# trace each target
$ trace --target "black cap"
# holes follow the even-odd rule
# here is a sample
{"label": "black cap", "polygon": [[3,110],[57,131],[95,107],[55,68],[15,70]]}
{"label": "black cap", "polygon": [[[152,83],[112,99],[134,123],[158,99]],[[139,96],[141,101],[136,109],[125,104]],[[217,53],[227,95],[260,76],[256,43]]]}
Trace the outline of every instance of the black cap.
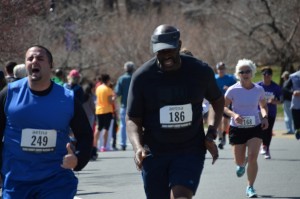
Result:
{"label": "black cap", "polygon": [[179,30],[172,26],[166,25],[161,25],[159,26],[158,26],[151,37],[151,39],[153,51],[155,53],[161,50],[168,49],[173,49],[178,48],[179,44],[180,33]]}

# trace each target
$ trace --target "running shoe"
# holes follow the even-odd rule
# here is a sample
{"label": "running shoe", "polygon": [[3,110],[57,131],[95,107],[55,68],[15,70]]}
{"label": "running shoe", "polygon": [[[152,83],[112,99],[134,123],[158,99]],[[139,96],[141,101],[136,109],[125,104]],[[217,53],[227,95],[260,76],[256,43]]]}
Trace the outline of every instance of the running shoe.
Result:
{"label": "running shoe", "polygon": [[237,177],[242,177],[244,175],[245,171],[245,167],[241,166],[237,166],[236,169],[236,173]]}
{"label": "running shoe", "polygon": [[260,152],[261,155],[265,155],[266,153],[267,148],[264,144],[263,146],[262,144]]}
{"label": "running shoe", "polygon": [[106,150],[106,149],[103,145],[100,149],[100,152],[105,152]]}
{"label": "running shoe", "polygon": [[222,140],[224,139],[220,138],[219,137],[219,142],[218,147],[219,149],[223,149],[224,147],[223,148],[223,144]]}
{"label": "running shoe", "polygon": [[297,129],[295,132],[295,136],[298,141],[300,138],[300,129]]}
{"label": "running shoe", "polygon": [[270,151],[268,150],[267,150],[264,156],[265,159],[271,159]]}
{"label": "running shoe", "polygon": [[247,186],[246,191],[246,196],[249,198],[257,198],[257,195],[254,188],[251,186]]}
{"label": "running shoe", "polygon": [[239,166],[239,164],[236,168],[236,173],[237,177],[242,177],[243,176],[245,172],[245,168],[247,164],[248,160],[248,157],[246,157],[244,162],[242,166]]}

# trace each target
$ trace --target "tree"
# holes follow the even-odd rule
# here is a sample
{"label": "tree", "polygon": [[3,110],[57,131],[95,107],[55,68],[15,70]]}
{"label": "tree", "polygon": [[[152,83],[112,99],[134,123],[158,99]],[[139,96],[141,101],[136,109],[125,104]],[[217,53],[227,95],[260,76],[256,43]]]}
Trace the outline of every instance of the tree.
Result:
{"label": "tree", "polygon": [[280,65],[282,72],[285,70],[293,71],[293,65],[299,64],[300,59],[299,55],[300,37],[299,25],[300,19],[299,13],[300,9],[300,2],[296,0],[284,1],[258,0],[246,1],[232,0],[224,1],[208,0],[199,2],[198,6],[186,12],[187,16],[196,18],[202,26],[203,31],[208,31],[212,34],[207,37],[210,48],[218,59],[223,59],[233,64],[233,60],[245,57],[252,59],[260,65]]}
{"label": "tree", "polygon": [[[234,66],[239,58],[250,58],[259,65],[274,64],[282,65],[282,70],[290,69],[292,65],[299,63],[299,48],[300,44],[299,29],[299,1],[295,0],[284,1],[258,0],[245,1],[235,0],[218,1],[214,0],[163,0],[159,1],[159,9],[153,5],[158,1],[119,0],[118,10],[108,11],[104,8],[103,1],[91,0],[42,1],[28,0],[18,1],[0,0],[2,2],[0,10],[0,26],[1,30],[0,35],[0,64],[12,58],[23,60],[24,52],[29,45],[40,44],[49,48],[53,53],[55,66],[64,68],[68,70],[75,68],[80,69],[89,79],[93,79],[102,73],[109,73],[114,81],[123,71],[123,63],[130,60],[139,65],[153,56],[150,47],[150,36],[157,25],[166,23],[177,26],[180,30],[183,46],[192,51],[194,55],[213,66],[219,61],[223,61],[229,66]],[[127,3],[131,3],[131,13],[127,14],[128,10]],[[55,6],[53,10],[49,11],[53,2]]]}

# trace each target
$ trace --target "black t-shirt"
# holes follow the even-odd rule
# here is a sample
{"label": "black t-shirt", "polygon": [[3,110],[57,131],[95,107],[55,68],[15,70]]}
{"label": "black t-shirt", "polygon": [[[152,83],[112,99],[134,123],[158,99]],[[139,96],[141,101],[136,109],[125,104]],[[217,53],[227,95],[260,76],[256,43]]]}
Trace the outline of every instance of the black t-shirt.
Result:
{"label": "black t-shirt", "polygon": [[144,136],[144,143],[148,145],[152,151],[166,152],[181,151],[198,151],[203,149],[204,135],[202,113],[202,102],[204,97],[209,101],[214,101],[223,95],[218,88],[215,79],[213,70],[205,63],[193,57],[181,55],[181,68],[175,71],[169,72],[164,72],[159,68],[156,58],[151,59],[138,69],[133,75],[129,91],[127,108],[128,116],[133,117],[142,118],[143,122]]}
{"label": "black t-shirt", "polygon": [[282,100],[291,101],[293,92],[290,90],[286,88],[287,84],[288,84],[288,80],[287,80],[283,83],[282,94]]}

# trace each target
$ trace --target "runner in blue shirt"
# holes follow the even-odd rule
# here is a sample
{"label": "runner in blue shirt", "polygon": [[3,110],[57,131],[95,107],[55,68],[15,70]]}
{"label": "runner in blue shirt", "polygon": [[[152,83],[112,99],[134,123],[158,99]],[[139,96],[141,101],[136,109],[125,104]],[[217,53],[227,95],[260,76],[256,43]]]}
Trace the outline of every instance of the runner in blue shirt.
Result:
{"label": "runner in blue shirt", "polygon": [[[236,83],[236,80],[234,76],[226,73],[227,68],[224,62],[220,62],[216,65],[217,73],[215,76],[218,87],[224,95],[227,89],[231,86]],[[218,145],[219,149],[223,149],[225,144],[226,144],[226,134],[228,133],[229,127],[229,123],[230,117],[225,113],[224,112],[222,120],[218,128],[219,143]]]}
{"label": "runner in blue shirt", "polygon": [[[93,133],[85,113],[80,103],[74,97],[73,92],[51,81],[51,72],[53,64],[52,56],[49,50],[42,46],[34,45],[27,50],[25,61],[28,76],[18,81],[12,82],[5,89],[0,92],[0,139],[3,140],[0,147],[2,156],[1,168],[1,172],[3,179],[3,189],[2,198],[21,199],[35,198],[38,199],[51,199],[56,198],[73,199],[76,193],[78,181],[73,172],[78,171],[85,167],[89,160],[92,147]],[[73,147],[70,143],[69,132],[70,127],[72,129],[77,140],[77,145]]]}

